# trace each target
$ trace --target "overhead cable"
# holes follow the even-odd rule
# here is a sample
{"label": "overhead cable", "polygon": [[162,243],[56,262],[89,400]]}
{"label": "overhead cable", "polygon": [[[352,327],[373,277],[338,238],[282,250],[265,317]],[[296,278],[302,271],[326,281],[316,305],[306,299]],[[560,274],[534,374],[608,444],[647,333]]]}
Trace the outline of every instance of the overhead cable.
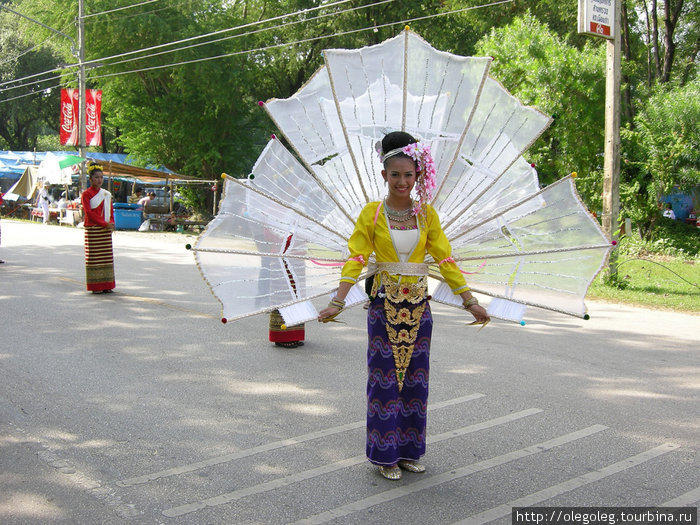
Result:
{"label": "overhead cable", "polygon": [[130,5],[96,13],[89,14],[83,16],[83,19],[106,14],[127,9],[133,8],[152,3],[159,1],[160,0],[147,0],[136,4]]}
{"label": "overhead cable", "polygon": [[[16,60],[29,53],[39,48],[54,38],[56,34],[51,34],[47,39],[40,43],[22,52],[15,56],[0,61],[0,65]],[[64,27],[62,31],[64,31],[73,24],[69,24],[68,26]]]}
{"label": "overhead cable", "polygon": [[[115,17],[110,17],[106,20],[109,22],[113,22],[124,19],[147,15],[174,8],[178,6],[186,3],[190,3],[190,0],[183,0],[180,2],[172,3],[164,7],[159,8],[121,16]],[[100,20],[86,20],[86,23],[101,22]]]}
{"label": "overhead cable", "polygon": [[395,0],[381,0],[372,4],[355,7],[337,12],[323,14],[307,19],[288,22],[279,25],[263,28],[234,35],[227,36],[212,40],[178,48],[145,55],[114,62],[107,64],[103,64],[104,67],[112,66],[128,62],[132,62],[145,59],[194,48],[236,38],[252,35],[271,30],[283,28],[287,28],[294,25],[319,20],[325,18],[380,5],[392,2]]}
{"label": "overhead cable", "polygon": [[[324,8],[331,7],[352,1],[353,0],[338,0],[338,1],[308,9],[298,10],[298,11],[254,22],[252,22],[231,28],[220,30],[205,34],[180,40],[114,55],[83,62],[86,67],[99,65],[104,61],[162,48],[203,38],[258,25],[271,21],[275,21],[297,15],[312,12]],[[29,75],[24,77],[3,82],[0,82],[0,86],[2,86],[34,78],[42,75],[79,67],[79,64],[71,64],[64,67],[56,68],[40,73]]]}
{"label": "overhead cable", "polygon": [[0,104],[14,100],[44,93],[48,90],[55,89],[55,88],[67,86],[68,82],[63,82],[65,83],[60,83],[43,89],[39,91],[32,92],[5,99],[0,100]]}
{"label": "overhead cable", "polygon": [[155,66],[120,72],[91,76],[91,79],[98,79],[167,68],[213,60],[284,47],[342,36],[353,34],[376,29],[415,22],[458,13],[476,9],[509,3],[515,0],[500,0],[487,4],[463,8],[446,12],[393,22],[357,29],[334,33],[330,35],[325,35],[303,39],[291,42],[287,42],[246,50],[223,54],[211,57],[190,60]]}
{"label": "overhead cable", "polygon": [[[341,36],[387,27],[415,22],[459,13],[477,9],[510,3],[515,0],[499,0],[491,3],[468,7],[440,13],[393,22],[337,33],[282,43],[208,57],[183,61],[120,72],[91,76],[90,79],[97,79],[168,68],[195,63],[202,62],[262,51],[284,47]],[[8,82],[0,83],[0,86],[41,75],[64,70],[76,66],[72,65],[64,68],[59,68]],[[98,64],[98,60],[104,60],[124,55],[124,54],[86,62],[85,66],[91,64],[97,67],[106,66],[103,64]],[[3,91],[25,86],[15,86],[0,90]],[[139,51],[163,47],[169,44],[148,48]],[[51,77],[34,83],[53,79],[59,77]],[[255,23],[245,25],[255,25]],[[138,57],[132,60],[140,59]]]}

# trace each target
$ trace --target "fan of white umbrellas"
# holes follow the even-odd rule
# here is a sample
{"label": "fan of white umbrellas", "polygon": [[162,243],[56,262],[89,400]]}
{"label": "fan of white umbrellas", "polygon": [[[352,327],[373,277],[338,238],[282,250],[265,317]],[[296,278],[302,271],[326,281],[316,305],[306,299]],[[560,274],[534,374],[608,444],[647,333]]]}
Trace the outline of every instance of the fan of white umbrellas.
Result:
{"label": "fan of white umbrellas", "polygon": [[[201,273],[222,305],[222,322],[279,309],[288,325],[317,318],[312,299],[334,293],[347,255],[347,244],[357,216],[366,203],[385,197],[380,162],[373,145],[388,132],[402,129],[430,146],[438,176],[431,203],[438,213],[457,262],[473,292],[490,296],[490,316],[522,322],[527,305],[587,318],[584,297],[592,281],[605,263],[612,246],[578,196],[571,175],[541,189],[535,168],[521,156],[551,123],[551,118],[515,99],[499,82],[488,75],[492,57],[464,57],[436,50],[409,29],[383,43],[354,50],[336,49],[324,51],[325,63],[293,97],[260,102],[285,139],[271,138],[245,180],[226,176],[220,211],[192,247]],[[432,300],[461,307],[461,298],[453,295],[439,274],[436,262],[429,259]],[[363,287],[355,285],[345,302],[347,307],[367,300]],[[371,260],[361,278],[377,272]]]}

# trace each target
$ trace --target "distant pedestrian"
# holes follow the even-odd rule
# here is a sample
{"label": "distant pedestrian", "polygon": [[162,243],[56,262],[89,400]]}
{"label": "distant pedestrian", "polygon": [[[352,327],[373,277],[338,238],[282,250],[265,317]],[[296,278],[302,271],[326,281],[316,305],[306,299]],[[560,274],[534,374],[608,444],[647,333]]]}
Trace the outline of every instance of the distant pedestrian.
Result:
{"label": "distant pedestrian", "polygon": [[43,223],[46,224],[48,223],[50,218],[49,203],[49,194],[48,190],[50,187],[50,183],[46,181],[39,192],[36,203],[37,207],[42,209]]}
{"label": "distant pedestrian", "polygon": [[[287,327],[285,323],[284,319],[279,310],[275,310],[270,313],[269,320],[269,341],[274,342],[276,346],[287,348],[295,348],[304,345],[305,333],[305,326],[303,323]],[[286,262],[283,260],[284,267],[292,289],[296,292],[296,284]],[[293,235],[288,235],[283,253],[287,251],[290,247]]]}
{"label": "distant pedestrian", "polygon": [[156,196],[155,192],[151,191],[144,197],[139,200],[137,204],[142,211],[142,215],[143,219],[148,219],[147,208],[153,200],[155,200]]}
{"label": "distant pedestrian", "polygon": [[87,290],[97,293],[111,293],[115,287],[115,281],[112,240],[112,232],[115,228],[111,193],[102,189],[103,179],[103,168],[98,164],[93,163],[88,166],[90,186],[81,196],[84,216],[85,236],[86,278]]}
{"label": "distant pedestrian", "polygon": [[674,220],[676,219],[676,216],[672,208],[672,204],[671,203],[667,203],[666,208],[663,213],[663,217],[666,217],[671,219]]}
{"label": "distant pedestrian", "polygon": [[[0,192],[0,204],[1,206],[3,201],[2,199],[2,195]],[[0,245],[1,243],[1,227],[0,229]],[[0,259],[0,264],[4,263],[4,260]]]}
{"label": "distant pedestrian", "polygon": [[142,188],[136,188],[133,193],[133,194],[129,196],[128,201],[129,204],[137,204],[141,200],[143,196],[143,192]]}

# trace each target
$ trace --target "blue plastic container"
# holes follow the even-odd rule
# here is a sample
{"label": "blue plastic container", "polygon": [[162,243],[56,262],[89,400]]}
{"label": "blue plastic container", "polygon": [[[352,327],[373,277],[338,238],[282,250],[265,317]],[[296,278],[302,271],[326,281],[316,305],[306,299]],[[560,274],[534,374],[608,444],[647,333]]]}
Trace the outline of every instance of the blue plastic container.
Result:
{"label": "blue plastic container", "polygon": [[119,230],[138,230],[142,221],[142,213],[137,204],[119,203],[113,203],[115,224],[115,228]]}

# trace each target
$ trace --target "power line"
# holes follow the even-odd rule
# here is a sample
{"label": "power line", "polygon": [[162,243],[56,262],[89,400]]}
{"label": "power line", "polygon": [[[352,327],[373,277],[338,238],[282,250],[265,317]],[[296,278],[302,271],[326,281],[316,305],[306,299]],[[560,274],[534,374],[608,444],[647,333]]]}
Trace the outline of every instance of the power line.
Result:
{"label": "power line", "polygon": [[123,60],[103,65],[106,66],[115,66],[127,62],[131,62],[144,59],[194,48],[236,38],[247,36],[275,29],[284,28],[303,23],[311,22],[332,16],[336,16],[358,10],[393,2],[395,0],[381,0],[377,2],[344,10],[338,12],[322,14],[312,18],[283,23],[278,25],[229,36],[224,37],[217,39],[198,43],[174,49]]}
{"label": "power line", "polygon": [[48,81],[55,80],[61,78],[61,75],[57,75],[51,77],[45,78],[17,86],[14,86],[0,89],[0,93],[11,90],[23,88],[43,83]]}
{"label": "power line", "polygon": [[[42,42],[24,51],[13,57],[8,58],[2,61],[0,61],[0,65],[16,60],[42,46],[54,38],[56,36],[53,34]],[[71,24],[63,28],[62,31],[65,31]]]}
{"label": "power line", "polygon": [[0,104],[14,100],[27,97],[45,93],[46,91],[54,89],[60,87],[68,86],[68,82],[63,82],[65,83],[60,83],[43,89],[39,91],[32,92],[6,99],[0,100]]}
{"label": "power line", "polygon": [[382,24],[359,29],[355,29],[337,33],[304,39],[267,46],[209,57],[184,61],[115,73],[111,73],[102,75],[97,75],[90,77],[93,79],[105,78],[160,69],[168,68],[213,60],[262,51],[316,41],[331,38],[353,34],[376,29],[415,22],[458,13],[480,8],[489,7],[513,2],[515,0],[500,0],[491,3],[478,6],[474,6],[431,15]]}
{"label": "power line", "polygon": [[[43,72],[30,75],[23,77],[19,79],[15,79],[7,81],[0,83],[0,86],[4,86],[15,83],[30,79],[64,70],[73,67],[72,65],[65,67],[60,67],[49,70]],[[8,90],[13,89],[24,87],[24,85],[30,85],[28,84],[21,84],[16,86],[12,86],[7,88],[0,89],[0,92]]]}
{"label": "power line", "polygon": [[[445,16],[482,8],[495,6],[513,2],[515,0],[499,0],[491,3],[473,6],[435,14],[382,24],[359,29],[349,30],[348,31],[304,39],[291,42],[287,42],[245,50],[208,57],[177,62],[161,65],[108,74],[91,76],[92,79],[106,78],[128,74],[168,68],[195,63],[213,60],[278,48],[316,41],[371,30],[403,24],[426,20],[438,17]],[[67,68],[60,68],[49,71],[24,78],[26,79],[45,74],[62,70]],[[142,49],[142,51],[175,44],[174,43]],[[126,54],[110,56],[100,60],[105,60],[126,55]],[[99,65],[94,61],[86,62],[86,64],[92,63],[98,67],[103,67]],[[52,80],[60,77],[53,77],[50,79],[43,79],[42,81]],[[25,86],[14,86],[14,87],[4,89],[7,90]],[[241,27],[253,25],[258,23],[251,23]],[[138,57],[132,60],[135,60],[148,57]],[[173,51],[178,51],[185,48],[179,48]],[[201,38],[207,35],[192,38]],[[0,84],[1,86],[10,82]],[[274,27],[283,27],[284,25]],[[111,66],[116,64],[107,64]],[[336,3],[344,3],[344,1]],[[224,32],[220,30],[218,33]],[[17,79],[17,81],[25,79]],[[36,83],[42,82],[38,80]],[[0,88],[0,92],[4,90]],[[73,65],[68,67],[75,67]]]}
{"label": "power line", "polygon": [[84,63],[88,66],[91,62],[95,63],[131,55],[143,52],[159,49],[166,47],[204,38],[259,25],[267,22],[276,21],[298,15],[308,13],[322,9],[332,7],[353,1],[354,0],[338,0],[331,3],[286,14],[280,15],[266,19],[244,24],[231,28],[224,29],[167,43],[131,51],[119,54],[101,58]]}
{"label": "power line", "polygon": [[147,4],[154,3],[160,0],[147,0],[136,4],[130,5],[96,13],[86,15],[83,17],[84,19],[92,17],[106,14],[114,12],[132,8]]}
{"label": "power line", "polygon": [[39,25],[51,31],[56,34],[58,34],[67,38],[72,42],[74,47],[77,48],[77,45],[74,39],[68,35],[54,28],[47,25],[40,21],[23,14],[10,8],[5,5],[0,5],[0,9],[4,9],[11,12],[16,15]]}
{"label": "power line", "polygon": [[[338,0],[338,1],[328,4],[298,11],[246,24],[197,36],[132,51],[84,62],[84,66],[97,65],[104,61],[162,48],[203,38],[258,25],[271,21],[275,21],[289,17],[310,12],[329,7],[333,7],[353,0]],[[0,83],[1,86],[23,81],[43,75],[78,67],[78,64],[71,64],[64,67],[58,68],[16,79]]]}
{"label": "power line", "polygon": [[[190,0],[182,0],[182,1],[174,3],[165,7],[155,9],[148,11],[115,17],[108,19],[108,22],[114,22],[120,20],[151,14],[173,8],[186,3],[190,3]],[[87,20],[86,23],[92,23],[93,20]],[[94,20],[96,22],[98,20]]]}

